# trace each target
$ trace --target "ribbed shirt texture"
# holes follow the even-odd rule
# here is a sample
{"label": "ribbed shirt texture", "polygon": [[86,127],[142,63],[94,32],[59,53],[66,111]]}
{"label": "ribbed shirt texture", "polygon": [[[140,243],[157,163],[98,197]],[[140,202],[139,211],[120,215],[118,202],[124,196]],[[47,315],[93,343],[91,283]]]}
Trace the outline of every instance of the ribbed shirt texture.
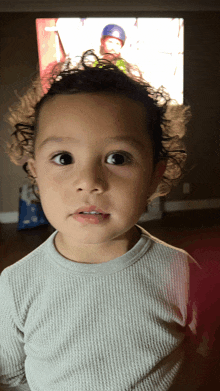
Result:
{"label": "ribbed shirt texture", "polygon": [[184,356],[184,343],[186,327],[193,327],[193,311],[189,301],[189,287],[191,268],[199,268],[198,264],[184,251],[171,246],[153,237],[141,227],[137,226],[141,234],[139,241],[124,255],[101,264],[90,264],[73,262],[62,256],[56,249],[54,242],[57,230],[38,248],[14,264],[4,269],[0,277],[0,383],[6,389],[40,391],[164,391],[168,390],[180,370]]}

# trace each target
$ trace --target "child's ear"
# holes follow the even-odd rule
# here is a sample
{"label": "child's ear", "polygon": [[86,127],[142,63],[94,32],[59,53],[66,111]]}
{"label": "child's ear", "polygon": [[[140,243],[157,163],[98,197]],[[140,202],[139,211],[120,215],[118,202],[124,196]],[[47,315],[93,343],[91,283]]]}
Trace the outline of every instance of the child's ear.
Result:
{"label": "child's ear", "polygon": [[156,190],[159,184],[166,169],[167,163],[165,160],[162,160],[157,163],[157,164],[152,175],[152,179],[150,189],[150,194],[152,195]]}
{"label": "child's ear", "polygon": [[33,177],[37,177],[35,164],[36,164],[35,160],[32,158],[31,157],[28,161],[28,171],[29,169]]}

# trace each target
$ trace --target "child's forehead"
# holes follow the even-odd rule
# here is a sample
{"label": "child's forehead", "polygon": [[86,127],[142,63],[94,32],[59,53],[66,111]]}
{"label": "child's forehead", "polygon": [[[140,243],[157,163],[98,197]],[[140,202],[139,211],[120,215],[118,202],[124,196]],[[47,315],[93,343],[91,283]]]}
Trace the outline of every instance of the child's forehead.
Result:
{"label": "child's forehead", "polygon": [[146,113],[142,104],[120,94],[99,92],[97,93],[80,93],[68,95],[57,95],[52,98],[54,99],[49,99],[43,107],[38,119],[38,128],[52,127],[53,126],[57,127],[57,122],[62,127],[67,125],[76,127],[82,126],[86,126],[92,129],[95,125],[99,128],[103,127],[103,131],[112,127],[116,131],[123,131],[127,133],[135,132],[142,131],[146,132]]}
{"label": "child's forehead", "polygon": [[134,110],[145,113],[145,108],[142,102],[133,99],[125,94],[117,92],[109,91],[85,92],[84,91],[71,94],[60,94],[55,95],[50,99],[46,100],[45,107],[49,102],[49,106],[53,106],[57,109],[67,107],[67,103],[69,105],[73,104],[75,108],[82,106],[88,107],[91,106],[96,106],[96,109],[102,108],[106,108],[111,107],[111,109],[121,111],[124,109],[130,108]]}
{"label": "child's forehead", "polygon": [[104,138],[104,133],[110,136],[123,135],[130,136],[140,136],[144,134],[145,139],[147,131],[145,118],[142,114],[143,107],[139,107],[138,103],[120,94],[110,93],[105,94],[102,92],[100,93],[79,93],[71,95],[57,95],[47,101],[40,114],[38,123],[41,136],[45,135],[45,131],[51,135],[55,132],[56,134],[69,133],[78,133],[83,131],[85,134],[93,132],[97,135],[99,132]]}

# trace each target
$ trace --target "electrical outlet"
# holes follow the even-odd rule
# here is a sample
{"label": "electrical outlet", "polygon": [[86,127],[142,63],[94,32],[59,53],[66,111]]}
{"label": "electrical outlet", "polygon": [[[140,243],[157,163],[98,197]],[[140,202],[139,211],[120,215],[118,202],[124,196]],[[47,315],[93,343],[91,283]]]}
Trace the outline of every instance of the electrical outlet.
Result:
{"label": "electrical outlet", "polygon": [[189,194],[190,192],[190,184],[188,183],[183,183],[183,194]]}

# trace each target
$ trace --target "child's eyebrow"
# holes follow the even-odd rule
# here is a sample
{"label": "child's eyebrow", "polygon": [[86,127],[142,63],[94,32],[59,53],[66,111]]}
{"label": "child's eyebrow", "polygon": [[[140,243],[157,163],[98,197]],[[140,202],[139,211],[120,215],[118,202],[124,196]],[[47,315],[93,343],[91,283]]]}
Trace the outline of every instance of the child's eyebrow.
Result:
{"label": "child's eyebrow", "polygon": [[[104,142],[105,144],[109,144],[115,141],[121,141],[125,142],[138,150],[144,150],[145,148],[144,143],[131,136],[116,136],[114,137],[110,137],[105,139]],[[44,146],[50,143],[66,142],[79,143],[80,143],[80,140],[78,140],[72,137],[60,137],[52,136],[47,138],[39,145],[38,150],[42,149]]]}

